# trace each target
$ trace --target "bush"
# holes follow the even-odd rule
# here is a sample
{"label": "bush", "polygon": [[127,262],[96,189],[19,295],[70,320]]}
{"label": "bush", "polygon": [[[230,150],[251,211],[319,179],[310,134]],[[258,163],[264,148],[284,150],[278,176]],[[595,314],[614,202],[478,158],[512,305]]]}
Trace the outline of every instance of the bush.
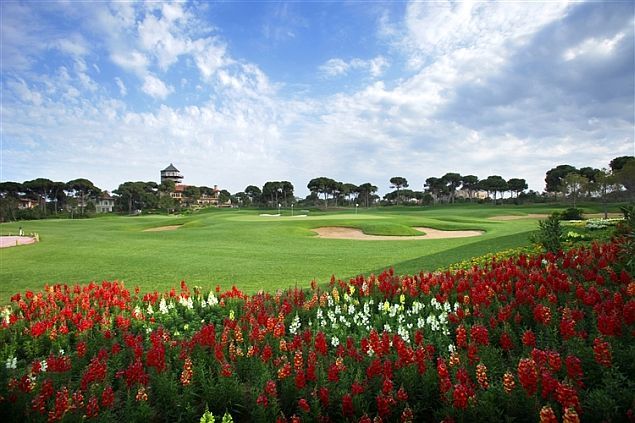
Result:
{"label": "bush", "polygon": [[560,225],[560,215],[556,212],[555,212],[545,220],[539,220],[539,232],[532,237],[532,241],[541,245],[547,251],[554,253],[561,249],[561,245],[562,229]]}
{"label": "bush", "polygon": [[561,213],[561,220],[582,220],[583,218],[582,214],[582,210],[577,208],[569,208],[562,212]]}

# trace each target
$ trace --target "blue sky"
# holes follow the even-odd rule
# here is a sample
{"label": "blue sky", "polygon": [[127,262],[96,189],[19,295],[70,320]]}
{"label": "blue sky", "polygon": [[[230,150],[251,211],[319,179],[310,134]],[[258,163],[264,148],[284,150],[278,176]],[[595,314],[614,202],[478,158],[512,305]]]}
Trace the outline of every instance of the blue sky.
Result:
{"label": "blue sky", "polygon": [[64,181],[84,176],[102,188],[112,190],[126,180],[159,180],[159,171],[172,162],[185,175],[185,183],[210,186],[216,184],[233,192],[271,180],[291,180],[298,195],[307,195],[306,183],[313,177],[324,176],[358,184],[370,181],[386,193],[392,176],[405,176],[413,189],[421,190],[426,178],[450,173],[526,178],[532,190],[543,190],[545,172],[558,164],[604,168],[613,157],[635,154],[634,2],[628,1],[598,2],[390,2],[368,1],[330,2],[69,2],[6,2],[1,3],[2,180],[22,181],[42,177]]}

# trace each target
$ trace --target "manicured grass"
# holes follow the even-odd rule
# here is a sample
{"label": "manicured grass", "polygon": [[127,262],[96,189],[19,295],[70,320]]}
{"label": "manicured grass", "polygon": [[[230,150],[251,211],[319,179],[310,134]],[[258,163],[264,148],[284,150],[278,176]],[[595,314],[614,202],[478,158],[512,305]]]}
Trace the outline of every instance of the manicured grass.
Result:
{"label": "manicured grass", "polygon": [[[259,216],[262,211],[250,210],[211,210],[188,216],[150,216],[130,217],[110,216],[81,220],[48,220],[1,224],[1,234],[16,233],[20,225],[27,232],[38,232],[42,241],[34,245],[0,249],[0,303],[6,303],[11,295],[19,291],[41,288],[45,283],[67,283],[122,279],[129,287],[138,286],[147,291],[169,289],[185,279],[192,286],[199,285],[208,288],[219,284],[225,288],[235,284],[244,291],[272,290],[297,285],[305,288],[312,279],[325,283],[332,273],[341,278],[377,272],[392,265],[397,272],[416,272],[420,270],[433,270],[480,254],[528,244],[528,235],[537,228],[536,218],[499,222],[488,220],[489,216],[532,213],[549,213],[555,209],[550,207],[512,207],[468,206],[363,210],[341,210],[333,212],[312,212],[306,217],[291,216],[287,209],[280,218]],[[369,234],[408,236],[419,234],[410,227],[425,226],[441,229],[478,229],[486,231],[484,235],[472,238],[410,241],[363,241],[318,239],[310,229],[323,226],[344,226],[358,228]],[[143,232],[144,229],[166,225],[182,225],[178,230],[164,232]]]}

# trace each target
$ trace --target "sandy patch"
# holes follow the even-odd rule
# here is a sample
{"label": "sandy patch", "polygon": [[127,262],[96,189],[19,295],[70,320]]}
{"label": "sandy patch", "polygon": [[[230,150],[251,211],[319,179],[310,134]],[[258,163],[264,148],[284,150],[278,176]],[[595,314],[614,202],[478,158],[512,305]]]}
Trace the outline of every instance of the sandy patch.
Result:
{"label": "sandy patch", "polygon": [[311,229],[318,234],[318,238],[339,239],[362,240],[379,240],[402,241],[411,241],[427,239],[434,239],[457,238],[469,237],[482,235],[483,231],[468,230],[460,231],[445,231],[423,227],[415,227],[414,229],[426,233],[419,236],[390,236],[372,235],[364,234],[361,229],[342,227],[322,227]]}
{"label": "sandy patch", "polygon": [[525,215],[505,215],[489,217],[488,219],[490,220],[499,221],[506,221],[524,219],[543,219],[548,217],[551,215],[545,214],[529,214]]}
{"label": "sandy patch", "polygon": [[163,226],[159,227],[151,228],[144,230],[144,232],[158,232],[175,230],[181,227],[183,225],[171,225],[167,226]]}
{"label": "sandy patch", "polygon": [[36,239],[34,237],[18,236],[0,236],[0,248],[4,248],[13,247],[19,245],[24,245],[36,243]]}

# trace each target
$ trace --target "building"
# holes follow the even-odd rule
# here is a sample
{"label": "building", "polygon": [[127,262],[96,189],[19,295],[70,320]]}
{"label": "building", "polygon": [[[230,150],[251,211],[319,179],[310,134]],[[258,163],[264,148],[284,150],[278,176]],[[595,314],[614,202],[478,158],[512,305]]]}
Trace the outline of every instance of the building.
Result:
{"label": "building", "polygon": [[32,209],[35,208],[38,204],[39,203],[35,200],[27,198],[21,198],[19,199],[18,208],[20,210]]}
{"label": "building", "polygon": [[[473,190],[471,193],[471,198],[474,200],[483,200],[488,198],[488,192],[483,190]],[[455,194],[455,198],[469,199],[470,197],[470,193],[468,190],[464,189],[459,189],[461,190],[457,190]]]}
{"label": "building", "polygon": [[168,181],[173,181],[175,184],[175,190],[169,194],[176,202],[187,205],[210,206],[219,206],[220,189],[215,184],[213,189],[200,187],[201,189],[201,193],[199,198],[195,200],[188,197],[185,193],[186,189],[191,185],[182,184],[183,176],[177,168],[172,163],[165,169],[161,171],[161,183]]}
{"label": "building", "polygon": [[168,167],[161,171],[161,184],[165,181],[169,180],[173,181],[177,185],[181,183],[183,177],[178,169],[173,166],[172,162]]}
{"label": "building", "polygon": [[103,191],[97,198],[95,204],[96,209],[96,213],[109,213],[113,212],[113,210],[115,203],[115,199],[110,195],[108,191]]}

